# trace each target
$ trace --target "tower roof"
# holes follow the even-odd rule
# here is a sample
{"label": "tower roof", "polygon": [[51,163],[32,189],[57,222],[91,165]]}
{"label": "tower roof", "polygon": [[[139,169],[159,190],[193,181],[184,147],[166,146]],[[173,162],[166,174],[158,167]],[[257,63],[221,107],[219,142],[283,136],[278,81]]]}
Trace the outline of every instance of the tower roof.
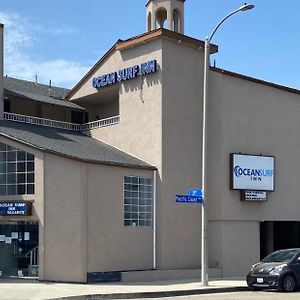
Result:
{"label": "tower roof", "polygon": [[[149,0],[146,5],[147,7],[151,1],[156,1],[154,0]],[[185,2],[187,0],[176,0],[178,1]]]}

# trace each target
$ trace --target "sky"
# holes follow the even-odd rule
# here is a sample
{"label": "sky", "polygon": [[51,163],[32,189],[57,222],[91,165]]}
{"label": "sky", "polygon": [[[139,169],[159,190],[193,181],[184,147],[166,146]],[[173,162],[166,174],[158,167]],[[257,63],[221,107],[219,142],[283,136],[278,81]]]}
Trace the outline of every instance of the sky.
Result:
{"label": "sky", "polygon": [[[146,31],[146,0],[0,0],[0,22],[4,24],[4,74],[12,77],[34,81],[37,73],[39,82],[48,84],[51,79],[53,85],[69,88],[73,87],[83,76],[105,53],[118,39],[127,39]],[[212,41],[219,46],[219,53],[213,55],[211,59],[220,68],[294,88],[300,89],[300,0],[254,0],[247,3],[255,5],[255,9],[245,12],[241,12],[228,19],[217,32]],[[244,4],[242,0],[185,0],[185,34],[194,38],[204,40],[224,16]]]}

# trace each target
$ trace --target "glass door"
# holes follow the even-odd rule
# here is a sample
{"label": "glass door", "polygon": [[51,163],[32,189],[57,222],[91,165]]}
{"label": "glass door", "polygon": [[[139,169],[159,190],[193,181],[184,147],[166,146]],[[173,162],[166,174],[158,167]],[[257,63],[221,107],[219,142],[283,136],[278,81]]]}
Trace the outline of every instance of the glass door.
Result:
{"label": "glass door", "polygon": [[10,222],[8,223],[0,223],[0,276],[16,276],[20,277],[27,276],[38,276],[38,222]]}
{"label": "glass door", "polygon": [[10,224],[0,224],[0,275],[3,276],[16,276],[17,274],[17,248],[18,244],[17,240],[11,237],[13,232],[17,232],[17,223],[12,223]]}

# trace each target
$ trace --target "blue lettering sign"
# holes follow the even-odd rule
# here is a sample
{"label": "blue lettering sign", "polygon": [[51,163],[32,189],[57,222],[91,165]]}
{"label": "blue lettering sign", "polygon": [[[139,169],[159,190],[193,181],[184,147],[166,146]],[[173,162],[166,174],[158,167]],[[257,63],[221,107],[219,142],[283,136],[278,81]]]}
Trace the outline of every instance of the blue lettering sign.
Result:
{"label": "blue lettering sign", "polygon": [[153,60],[148,62],[144,63],[139,66],[137,65],[114,72],[93,78],[92,81],[92,86],[97,89],[120,82],[130,80],[135,78],[139,76],[142,76],[150,74],[157,72],[158,68],[157,67],[157,60]]}
{"label": "blue lettering sign", "polygon": [[141,74],[143,75],[152,74],[150,73],[155,73],[157,70],[157,65],[156,60],[152,60],[154,61],[150,61],[141,65]]}
{"label": "blue lettering sign", "polygon": [[268,177],[272,177],[274,174],[274,170],[270,169],[256,169],[242,168],[239,166],[235,166],[233,170],[233,172],[236,177],[247,176],[251,176]]}
{"label": "blue lettering sign", "polygon": [[139,66],[135,65],[133,68],[133,78],[136,78],[138,76],[140,68],[139,70]]}
{"label": "blue lettering sign", "polygon": [[0,202],[0,214],[1,216],[16,215],[22,216],[22,215],[26,216],[30,214],[30,203],[24,202]]}
{"label": "blue lettering sign", "polygon": [[202,204],[203,202],[203,197],[201,196],[182,195],[176,195],[176,202],[179,203],[193,203]]}

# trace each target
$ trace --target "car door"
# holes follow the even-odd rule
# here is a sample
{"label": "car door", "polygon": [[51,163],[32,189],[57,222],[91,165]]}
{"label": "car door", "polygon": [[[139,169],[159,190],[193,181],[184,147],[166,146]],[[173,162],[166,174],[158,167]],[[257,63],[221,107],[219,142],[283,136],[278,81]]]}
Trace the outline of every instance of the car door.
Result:
{"label": "car door", "polygon": [[298,253],[298,254],[294,259],[290,266],[291,270],[294,274],[295,275],[297,280],[298,286],[300,286],[300,253]]}

